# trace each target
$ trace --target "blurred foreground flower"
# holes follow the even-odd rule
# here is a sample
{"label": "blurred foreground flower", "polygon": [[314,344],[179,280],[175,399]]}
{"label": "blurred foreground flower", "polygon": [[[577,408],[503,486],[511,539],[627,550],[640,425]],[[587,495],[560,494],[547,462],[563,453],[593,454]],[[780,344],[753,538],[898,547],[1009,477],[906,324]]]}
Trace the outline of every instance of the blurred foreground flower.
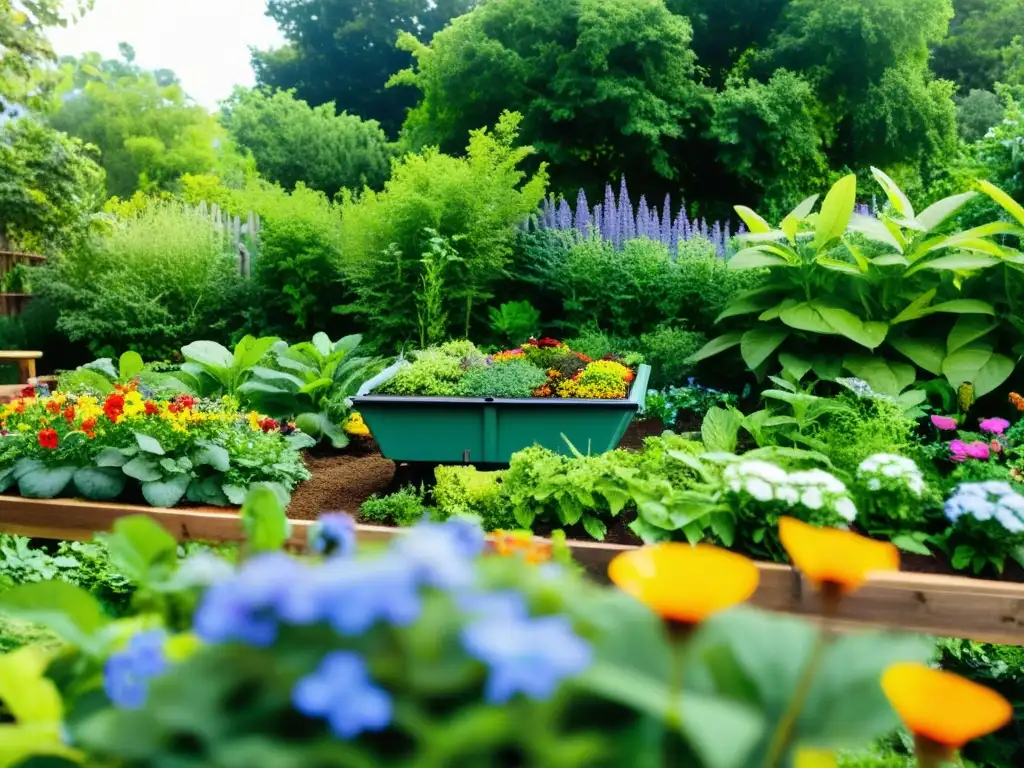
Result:
{"label": "blurred foreground flower", "polygon": [[954,752],[970,741],[996,730],[1008,723],[1013,715],[1013,709],[1009,702],[997,692],[954,674],[915,663],[899,663],[888,668],[882,678],[882,687],[888,699],[906,726],[915,736],[922,767],[937,764],[952,757]]}
{"label": "blurred foreground flower", "polygon": [[500,530],[487,535],[487,541],[489,550],[496,554],[506,556],[521,555],[528,563],[535,564],[548,562],[552,559],[553,546],[551,541],[537,537],[529,532],[509,532]]}
{"label": "blurred foreground flower", "polygon": [[687,625],[697,624],[715,613],[745,601],[753,595],[759,582],[759,571],[753,562],[743,556],[705,544],[664,543],[621,553],[610,562],[608,572],[611,581],[624,591],[641,601],[667,621]]}
{"label": "blurred foreground flower", "polygon": [[372,682],[365,661],[358,654],[347,651],[335,651],[325,656],[316,671],[299,681],[292,692],[293,702],[297,710],[308,716],[326,718],[332,730],[339,738],[350,739],[365,731],[381,731],[390,724],[392,717],[392,701],[388,694]]}
{"label": "blurred foreground flower", "polygon": [[894,545],[869,539],[848,531],[813,526],[793,518],[783,517],[779,523],[780,539],[795,566],[820,588],[826,591],[832,591],[840,596],[858,590],[865,582],[871,572],[899,570],[899,553]]}
{"label": "blurred foreground flower", "polygon": [[150,679],[161,675],[167,670],[168,662],[164,652],[164,645],[168,635],[162,630],[151,630],[133,635],[124,651],[109,656],[104,667],[104,688],[111,702],[120,707],[127,709],[139,709],[145,704],[148,693]]}

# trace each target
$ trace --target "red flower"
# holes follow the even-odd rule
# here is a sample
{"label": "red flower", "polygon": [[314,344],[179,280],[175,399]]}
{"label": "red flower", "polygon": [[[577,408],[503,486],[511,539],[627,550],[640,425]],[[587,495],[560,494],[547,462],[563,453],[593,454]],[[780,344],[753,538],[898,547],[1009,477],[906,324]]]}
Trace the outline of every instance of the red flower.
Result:
{"label": "red flower", "polygon": [[582,353],[576,353],[579,360],[583,362],[588,364],[593,362],[592,358]]}
{"label": "red flower", "polygon": [[171,413],[177,413],[181,411],[182,407],[176,403],[173,402],[168,405],[168,411]]}
{"label": "red flower", "polygon": [[145,401],[145,411],[146,415],[155,415],[159,412],[159,408],[155,402],[149,401]]}
{"label": "red flower", "polygon": [[68,406],[64,411],[64,417],[69,424],[74,421],[76,411],[74,406]]}
{"label": "red flower", "polygon": [[124,404],[125,400],[123,395],[118,393],[113,393],[106,398],[103,408],[104,412],[110,420],[116,422],[118,417],[120,417],[123,413]]}
{"label": "red flower", "polygon": [[22,388],[19,395],[23,398],[32,398],[36,397],[36,389],[34,385],[29,385]]}
{"label": "red flower", "polygon": [[15,412],[19,414],[24,413],[25,408],[25,404],[23,400],[19,400],[15,407]]}
{"label": "red flower", "polygon": [[183,394],[177,396],[174,401],[181,409],[189,409],[195,407],[195,398],[191,395]]}
{"label": "red flower", "polygon": [[552,348],[561,346],[561,342],[550,337],[543,337],[542,339],[536,340],[531,339],[531,344],[539,348]]}
{"label": "red flower", "polygon": [[83,421],[81,426],[84,431],[88,432],[94,429],[96,425],[96,418],[91,418]]}
{"label": "red flower", "polygon": [[51,413],[55,414],[59,413],[61,409],[60,404],[56,401],[51,399],[46,402],[46,410]]}
{"label": "red flower", "polygon": [[279,428],[278,422],[271,418],[267,417],[260,422],[260,426],[263,432],[266,433]]}
{"label": "red flower", "polygon": [[57,448],[59,439],[58,433],[52,428],[47,428],[42,430],[38,434],[38,440],[41,447],[53,450]]}

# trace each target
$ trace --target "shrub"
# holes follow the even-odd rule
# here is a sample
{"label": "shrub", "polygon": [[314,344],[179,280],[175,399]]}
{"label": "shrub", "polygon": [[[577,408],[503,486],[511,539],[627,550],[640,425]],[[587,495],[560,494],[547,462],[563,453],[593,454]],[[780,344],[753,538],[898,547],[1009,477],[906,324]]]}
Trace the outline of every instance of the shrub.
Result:
{"label": "shrub", "polygon": [[710,336],[717,335],[715,320],[735,296],[744,291],[756,289],[765,277],[756,270],[730,270],[726,260],[717,257],[714,246],[708,241],[701,238],[695,238],[679,244],[679,254],[674,266],[669,284],[666,288],[667,297],[661,307],[659,322],[674,323],[683,322],[688,329]]}
{"label": "shrub", "polygon": [[421,261],[432,236],[449,241],[459,258],[448,265],[444,275],[444,309],[450,334],[467,337],[476,325],[486,325],[485,304],[511,255],[516,226],[536,209],[545,192],[546,172],[543,167],[528,180],[518,166],[532,151],[515,145],[520,117],[505,113],[491,132],[485,129],[472,132],[466,158],[456,158],[431,150],[408,156],[394,165],[392,177],[382,192],[366,192],[359,197],[347,197],[342,206],[342,226],[345,267],[357,300],[337,307],[338,312],[356,314],[385,342],[393,345],[417,336],[417,295],[421,288],[424,266]]}
{"label": "shrub", "polygon": [[374,494],[363,503],[360,509],[360,514],[362,518],[368,521],[384,524],[392,523],[399,526],[409,526],[416,523],[429,513],[424,504],[425,491],[421,488],[417,489],[410,484],[391,494],[383,496]]}
{"label": "shrub", "polygon": [[832,399],[839,407],[829,413],[826,419],[819,423],[812,436],[825,445],[827,454],[838,471],[852,477],[862,461],[875,454],[906,454],[915,444],[916,423],[906,416],[901,406],[890,400],[882,398],[860,398],[850,394],[844,394]]}
{"label": "shrub", "polygon": [[459,383],[458,394],[464,397],[527,398],[547,381],[547,374],[536,366],[524,360],[512,360],[469,370]]}
{"label": "shrub", "polygon": [[473,515],[479,518],[484,530],[513,530],[518,527],[508,499],[501,481],[504,473],[500,471],[483,472],[472,466],[442,466],[435,468],[436,484],[432,491],[433,499],[444,517],[455,515]]}
{"label": "shrub", "polygon": [[37,290],[57,313],[57,327],[73,341],[83,341],[96,357],[114,357],[129,348],[148,358],[165,359],[194,338],[224,338],[228,333],[224,309],[240,286],[237,262],[225,237],[197,212],[179,203],[152,204],[134,216],[116,221],[109,235],[96,237],[61,256],[50,260],[36,275]]}
{"label": "shrub", "polygon": [[475,352],[475,347],[469,342],[452,342],[441,347],[415,352],[412,364],[402,369],[375,390],[380,394],[406,396],[456,396],[458,392],[458,384],[468,371],[463,362],[465,357]]}
{"label": "shrub", "polygon": [[691,374],[696,366],[687,360],[706,343],[706,338],[703,334],[690,331],[680,327],[663,326],[642,336],[639,342],[639,351],[652,369],[650,383],[651,387],[662,387],[683,384]]}

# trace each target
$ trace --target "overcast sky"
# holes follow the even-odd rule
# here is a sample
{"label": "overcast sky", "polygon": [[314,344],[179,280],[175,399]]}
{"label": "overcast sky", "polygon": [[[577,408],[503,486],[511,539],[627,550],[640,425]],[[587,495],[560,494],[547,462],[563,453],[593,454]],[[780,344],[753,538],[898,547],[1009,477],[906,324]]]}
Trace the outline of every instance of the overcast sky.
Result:
{"label": "overcast sky", "polygon": [[267,48],[281,43],[282,39],[273,20],[265,16],[265,0],[95,0],[95,7],[77,25],[49,30],[48,35],[58,55],[77,55],[96,50],[105,58],[117,58],[119,42],[128,42],[135,48],[137,64],[148,69],[166,68],[176,71],[187,93],[208,109],[215,109],[218,101],[228,96],[234,85],[254,85],[254,76],[250,63],[249,47]]}

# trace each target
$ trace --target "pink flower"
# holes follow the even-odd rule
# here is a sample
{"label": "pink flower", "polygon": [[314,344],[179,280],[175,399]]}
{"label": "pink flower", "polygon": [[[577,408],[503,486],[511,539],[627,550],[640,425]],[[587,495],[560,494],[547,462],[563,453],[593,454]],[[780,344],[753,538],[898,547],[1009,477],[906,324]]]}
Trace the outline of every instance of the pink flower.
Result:
{"label": "pink flower", "polygon": [[930,418],[932,424],[940,430],[948,431],[949,430],[955,430],[957,427],[957,422],[955,418],[944,416],[932,415]]}
{"label": "pink flower", "polygon": [[955,440],[950,443],[949,447],[951,452],[951,460],[955,462],[962,462],[967,460],[968,456],[967,444],[961,440]]}
{"label": "pink flower", "polygon": [[989,446],[985,443],[980,441],[976,441],[966,445],[966,453],[968,457],[981,460],[987,460],[990,456],[990,451]]}
{"label": "pink flower", "polygon": [[1011,425],[1007,420],[1000,418],[989,418],[980,420],[980,428],[982,432],[1000,435]]}
{"label": "pink flower", "polygon": [[991,450],[995,453],[1000,453],[1003,449],[1001,443],[997,439],[993,439],[990,443]]}

